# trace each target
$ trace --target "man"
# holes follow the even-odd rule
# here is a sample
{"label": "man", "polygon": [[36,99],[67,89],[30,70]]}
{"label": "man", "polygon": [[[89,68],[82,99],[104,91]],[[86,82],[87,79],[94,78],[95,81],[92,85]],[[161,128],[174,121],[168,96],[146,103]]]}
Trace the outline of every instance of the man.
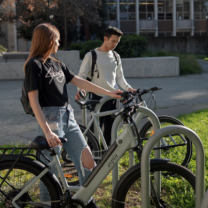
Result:
{"label": "man", "polygon": [[[120,41],[121,37],[124,34],[120,30],[114,27],[108,27],[104,33],[104,41],[102,45],[98,48],[94,49],[96,56],[96,63],[94,69],[93,77],[91,77],[92,59],[92,55],[89,51],[85,56],[81,65],[80,70],[78,74],[78,77],[85,79],[88,77],[92,80],[90,81],[95,84],[108,90],[112,91],[118,88],[117,84],[121,87],[126,91],[130,91],[135,92],[133,91],[137,91],[131,87],[126,81],[124,77],[123,72],[122,65],[120,57],[117,53],[113,51]],[[111,129],[114,119],[110,116],[100,117],[100,123],[101,129],[104,124],[104,137],[108,146],[112,145],[111,144]],[[116,109],[116,100],[108,100],[102,107],[100,112],[102,112]],[[103,97],[99,94],[92,94],[91,100],[99,100]],[[85,94],[86,93],[82,89],[78,89],[78,92],[75,97],[76,99],[80,99],[79,91],[81,91]]]}

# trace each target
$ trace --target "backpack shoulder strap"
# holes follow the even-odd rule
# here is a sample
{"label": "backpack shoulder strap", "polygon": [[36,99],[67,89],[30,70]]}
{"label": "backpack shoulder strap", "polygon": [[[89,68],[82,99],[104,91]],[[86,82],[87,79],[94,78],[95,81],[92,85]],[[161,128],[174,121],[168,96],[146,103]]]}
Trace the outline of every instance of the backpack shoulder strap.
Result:
{"label": "backpack shoulder strap", "polygon": [[117,52],[113,51],[112,51],[117,63],[117,67],[119,64],[119,58]]}
{"label": "backpack shoulder strap", "polygon": [[96,52],[94,51],[96,50],[92,50],[90,51],[92,55],[92,59],[91,72],[91,81],[94,75],[94,70],[96,62],[97,56]]}

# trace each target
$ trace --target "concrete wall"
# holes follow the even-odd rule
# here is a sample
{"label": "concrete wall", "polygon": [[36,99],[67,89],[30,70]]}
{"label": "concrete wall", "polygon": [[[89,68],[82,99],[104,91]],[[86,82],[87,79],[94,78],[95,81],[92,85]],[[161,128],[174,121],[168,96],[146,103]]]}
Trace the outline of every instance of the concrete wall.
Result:
{"label": "concrete wall", "polygon": [[122,59],[122,67],[123,65],[124,76],[129,78],[132,77],[132,78],[137,77],[164,77],[179,76],[179,58],[177,57],[151,57],[147,58],[136,58]]}
{"label": "concrete wall", "polygon": [[[126,59],[122,59],[124,74],[126,78],[135,77],[162,77],[175,76],[179,76],[179,59],[176,57],[153,57],[149,58],[138,58]],[[0,80],[8,80],[23,79],[24,77],[23,69],[24,61],[20,62],[5,62],[0,59]],[[76,74],[78,74],[81,62],[79,59],[79,51],[58,51],[57,56],[58,59],[66,64],[68,68]]]}
{"label": "concrete wall", "polygon": [[148,37],[148,46],[150,50],[154,52],[159,51],[167,51],[177,53],[181,53],[188,54],[186,53],[199,54],[205,54],[207,46],[206,43],[206,36],[195,36],[191,37]]}

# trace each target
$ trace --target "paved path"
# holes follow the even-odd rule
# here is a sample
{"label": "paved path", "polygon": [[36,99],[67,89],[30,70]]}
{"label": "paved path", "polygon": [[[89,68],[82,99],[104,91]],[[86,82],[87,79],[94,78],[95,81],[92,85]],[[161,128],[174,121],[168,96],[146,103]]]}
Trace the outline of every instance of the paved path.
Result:
{"label": "paved path", "polygon": [[[157,100],[157,106],[156,115],[165,115],[177,116],[181,114],[193,112],[200,109],[208,109],[208,62],[199,61],[204,69],[204,73],[197,75],[192,75],[176,77],[162,78],[130,78],[126,80],[135,88],[145,89],[156,86],[164,89],[160,91],[154,93]],[[37,124],[36,119],[31,116],[24,113],[20,101],[22,81],[18,80],[19,81],[0,81],[0,145],[8,143],[27,142],[32,140],[36,135],[36,128]],[[76,93],[76,87],[69,83],[68,88],[68,93],[71,100],[71,104],[75,111],[76,118],[79,124],[81,122],[81,111],[74,101],[74,97]]]}

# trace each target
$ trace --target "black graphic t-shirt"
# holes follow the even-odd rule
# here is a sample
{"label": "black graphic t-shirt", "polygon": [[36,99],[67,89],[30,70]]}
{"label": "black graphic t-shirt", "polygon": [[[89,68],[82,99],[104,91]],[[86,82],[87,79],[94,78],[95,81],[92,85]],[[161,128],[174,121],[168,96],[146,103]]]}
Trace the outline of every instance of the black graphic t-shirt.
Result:
{"label": "black graphic t-shirt", "polygon": [[75,76],[73,72],[70,71],[64,63],[60,62],[58,62],[50,58],[48,58],[46,62],[43,64],[43,62],[37,58],[31,58],[27,63],[25,69],[25,88],[27,92],[27,93],[34,90],[39,90],[39,102],[41,107],[64,106],[66,106],[68,102],[68,98],[66,84],[70,82],[73,78]]}

